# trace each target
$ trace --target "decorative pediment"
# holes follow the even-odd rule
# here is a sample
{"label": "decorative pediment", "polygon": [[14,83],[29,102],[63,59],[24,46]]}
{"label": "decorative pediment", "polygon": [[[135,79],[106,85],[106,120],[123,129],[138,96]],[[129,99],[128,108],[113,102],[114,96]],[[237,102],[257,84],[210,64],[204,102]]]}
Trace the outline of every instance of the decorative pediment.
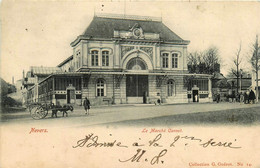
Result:
{"label": "decorative pediment", "polygon": [[143,30],[139,25],[137,22],[129,31],[131,31],[134,38],[140,39],[138,38],[144,38],[144,34]]}
{"label": "decorative pediment", "polygon": [[75,90],[75,87],[71,84],[69,84],[66,89],[69,90]]}
{"label": "decorative pediment", "polygon": [[157,40],[159,39],[159,35],[158,33],[144,32],[143,28],[137,23],[135,23],[128,31],[124,30],[114,30],[114,36],[115,38],[132,39],[157,39]]}

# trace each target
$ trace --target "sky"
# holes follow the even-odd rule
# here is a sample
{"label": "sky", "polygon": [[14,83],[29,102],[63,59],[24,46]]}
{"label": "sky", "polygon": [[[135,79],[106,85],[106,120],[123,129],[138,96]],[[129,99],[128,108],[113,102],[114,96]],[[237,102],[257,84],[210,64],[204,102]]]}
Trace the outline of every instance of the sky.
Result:
{"label": "sky", "polygon": [[242,68],[249,70],[248,58],[251,54],[252,45],[255,41],[256,35],[260,35],[260,2],[182,2],[160,1],[132,1],[123,2],[119,1],[98,1],[100,2],[89,1],[1,1],[1,8],[1,77],[8,82],[12,82],[12,76],[16,80],[21,79],[23,70],[27,72],[31,66],[46,66],[51,67],[57,65],[72,54],[72,48],[69,44],[75,40],[77,36],[83,33],[93,18],[94,12],[99,13],[110,13],[134,15],[162,17],[163,23],[182,38],[190,41],[188,48],[188,52],[201,51],[205,50],[211,46],[216,46],[223,61],[221,65],[221,72],[226,74],[231,66],[233,66],[232,59],[235,55],[238,48],[241,42]]}

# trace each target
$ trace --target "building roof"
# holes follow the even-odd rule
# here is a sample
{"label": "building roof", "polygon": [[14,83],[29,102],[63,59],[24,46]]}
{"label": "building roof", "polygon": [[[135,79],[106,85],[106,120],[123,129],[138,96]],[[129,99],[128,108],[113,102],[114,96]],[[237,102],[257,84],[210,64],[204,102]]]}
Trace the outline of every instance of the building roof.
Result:
{"label": "building roof", "polygon": [[184,40],[172,31],[158,19],[156,20],[148,19],[145,17],[128,17],[122,14],[121,18],[119,17],[94,16],[93,20],[81,36],[93,38],[114,38],[114,30],[121,31],[128,31],[137,24],[143,29],[144,33],[152,33],[159,34],[161,40],[168,41],[176,42],[180,42],[184,41]]}
{"label": "building roof", "polygon": [[59,72],[62,72],[61,68],[57,67],[47,67],[39,66],[41,67],[33,66],[32,65],[31,70],[32,74],[37,75],[48,75]]}
{"label": "building roof", "polygon": [[59,64],[58,63],[57,67],[61,67],[65,64],[73,59],[73,55],[72,55],[66,59]]}

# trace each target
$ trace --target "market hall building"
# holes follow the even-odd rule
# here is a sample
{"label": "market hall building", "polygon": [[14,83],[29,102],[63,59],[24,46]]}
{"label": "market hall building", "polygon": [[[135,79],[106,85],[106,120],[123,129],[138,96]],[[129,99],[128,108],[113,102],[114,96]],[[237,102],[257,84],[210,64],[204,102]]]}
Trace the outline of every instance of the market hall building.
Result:
{"label": "market hall building", "polygon": [[[85,97],[89,98],[91,105],[137,103],[153,103],[160,99],[162,103],[208,102],[212,100],[210,75],[194,74],[189,74],[187,67],[187,47],[190,41],[184,40],[163,24],[161,18],[123,15],[100,14],[94,16],[93,20],[83,33],[76,38],[71,44],[73,51],[73,55],[69,57],[57,66],[54,72],[37,81],[34,86],[28,89],[27,98],[28,102],[36,101],[41,102],[48,102],[64,104],[76,104],[81,105]],[[36,77],[41,74],[31,72],[31,77]]]}

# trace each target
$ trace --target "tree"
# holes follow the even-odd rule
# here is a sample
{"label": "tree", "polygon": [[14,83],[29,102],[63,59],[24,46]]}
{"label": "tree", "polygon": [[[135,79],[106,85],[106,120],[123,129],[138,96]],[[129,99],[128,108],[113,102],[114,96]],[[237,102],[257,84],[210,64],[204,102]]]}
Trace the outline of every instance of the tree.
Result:
{"label": "tree", "polygon": [[212,74],[216,72],[220,72],[220,66],[221,60],[219,54],[219,52],[217,48],[213,46],[213,47],[208,48],[206,51],[202,52],[196,52],[198,51],[189,54],[188,59],[188,69],[190,73],[208,74]]}
{"label": "tree", "polygon": [[207,50],[206,51],[204,55],[203,54],[203,58],[206,68],[207,68],[206,72],[208,73],[206,74],[212,74],[216,71],[220,72],[220,64],[221,60],[219,54],[218,48],[217,48],[213,46],[214,47],[211,47]]}
{"label": "tree", "polygon": [[200,73],[198,71],[199,67],[198,69],[199,64],[201,64],[201,57],[202,53],[198,53],[197,51],[193,53],[190,53],[188,56],[188,62],[189,72],[192,73]]}
{"label": "tree", "polygon": [[0,111],[3,111],[3,107],[6,106],[11,106],[16,105],[16,101],[9,97],[8,96],[9,93],[12,93],[16,91],[15,86],[8,83],[4,80],[1,77],[0,79],[0,84],[1,88],[0,93]]}
{"label": "tree", "polygon": [[0,92],[1,96],[6,96],[7,94],[15,92],[16,90],[15,86],[6,82],[6,81],[1,78],[0,77],[0,81],[1,91]]}
{"label": "tree", "polygon": [[235,76],[237,80],[236,84],[237,86],[236,90],[238,94],[239,82],[240,72],[241,70],[239,69],[240,63],[241,65],[242,59],[240,58],[241,46],[241,42],[239,46],[239,47],[236,52],[235,55],[237,55],[233,58],[233,62],[235,66],[235,68],[231,68],[231,71],[234,76],[235,74]]}
{"label": "tree", "polygon": [[256,37],[256,41],[254,45],[253,46],[253,53],[250,61],[253,69],[253,72],[255,72],[256,78],[256,100],[258,103],[258,92],[259,94],[258,89],[258,75],[260,67],[259,63],[260,55],[260,47],[258,43],[258,34]]}

